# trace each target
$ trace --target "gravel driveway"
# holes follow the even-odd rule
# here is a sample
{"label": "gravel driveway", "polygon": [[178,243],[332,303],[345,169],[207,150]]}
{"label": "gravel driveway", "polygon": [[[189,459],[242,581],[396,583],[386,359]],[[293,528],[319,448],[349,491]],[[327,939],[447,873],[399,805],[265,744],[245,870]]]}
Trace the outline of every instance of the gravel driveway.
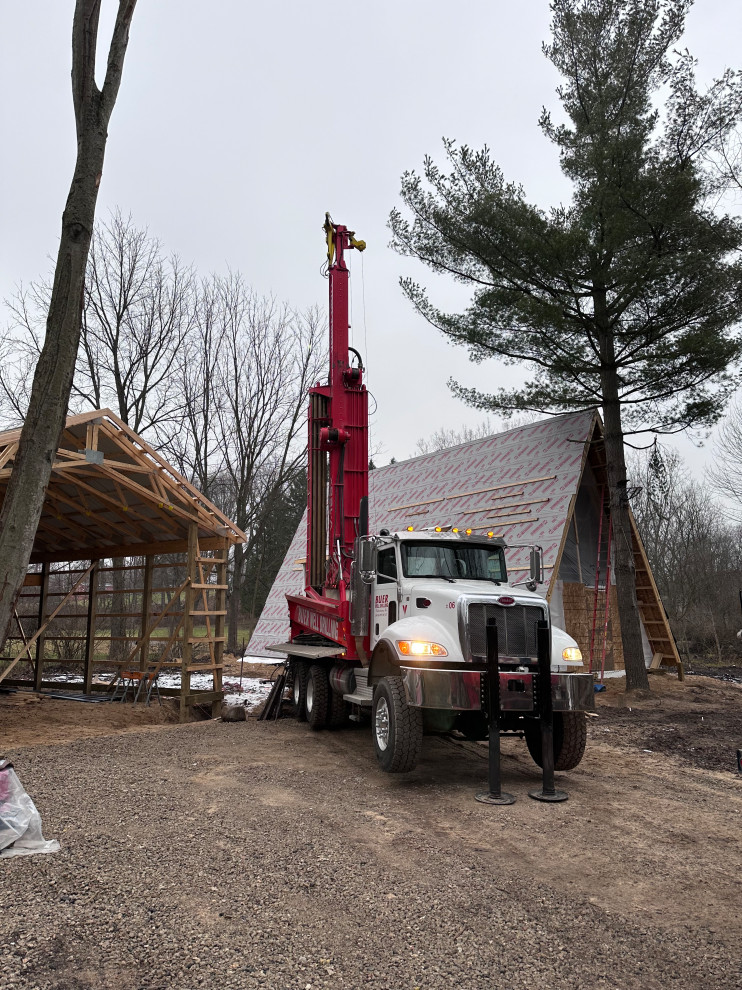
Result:
{"label": "gravel driveway", "polygon": [[530,802],[525,792],[539,780],[520,743],[507,741],[503,785],[520,799],[512,808],[491,808],[473,802],[487,771],[478,749],[429,737],[419,769],[401,778],[376,772],[368,729],[315,733],[286,719],[276,724],[204,722],[8,752],[42,813],[46,837],[62,841],[60,854],[6,860],[0,866],[0,987],[137,990],[240,987],[429,990],[504,988],[738,988],[742,957],[738,935],[742,784],[732,775],[677,767],[665,756],[618,749],[595,737],[578,771],[560,777],[572,800],[556,807]]}

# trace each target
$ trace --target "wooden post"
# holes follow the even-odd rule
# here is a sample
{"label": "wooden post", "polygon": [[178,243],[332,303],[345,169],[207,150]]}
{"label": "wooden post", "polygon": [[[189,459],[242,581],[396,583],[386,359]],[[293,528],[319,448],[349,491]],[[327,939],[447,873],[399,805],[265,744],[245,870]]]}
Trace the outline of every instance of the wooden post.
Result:
{"label": "wooden post", "polygon": [[141,630],[142,642],[140,656],[140,670],[146,671],[149,661],[150,639],[148,631],[151,622],[152,604],[152,594],[154,567],[154,555],[145,557],[145,563],[143,589]]}
{"label": "wooden post", "polygon": [[220,554],[219,561],[216,567],[216,582],[220,589],[215,592],[215,610],[217,614],[215,620],[215,647],[214,654],[215,668],[213,674],[213,690],[222,696],[212,701],[212,718],[220,717],[223,698],[223,673],[221,665],[223,660],[225,625],[227,572],[229,548],[229,541],[225,539],[222,548],[216,552]]}
{"label": "wooden post", "polygon": [[187,719],[187,707],[186,699],[190,692],[190,666],[192,658],[193,616],[195,597],[194,583],[196,583],[198,547],[198,523],[190,522],[188,529],[188,546],[186,568],[189,583],[185,592],[183,631],[183,642],[181,672],[180,715],[180,721],[184,723]]}
{"label": "wooden post", "polygon": [[90,574],[89,582],[85,653],[84,679],[83,694],[89,694],[92,689],[93,664],[95,655],[95,631],[97,615],[98,585],[98,579],[100,562],[96,561]]}
{"label": "wooden post", "polygon": [[[42,563],[41,584],[39,592],[38,613],[38,629],[44,625],[48,605],[49,563]],[[45,647],[45,637],[42,633],[37,640],[36,644],[34,674],[34,691],[40,691],[43,678],[43,670]]]}

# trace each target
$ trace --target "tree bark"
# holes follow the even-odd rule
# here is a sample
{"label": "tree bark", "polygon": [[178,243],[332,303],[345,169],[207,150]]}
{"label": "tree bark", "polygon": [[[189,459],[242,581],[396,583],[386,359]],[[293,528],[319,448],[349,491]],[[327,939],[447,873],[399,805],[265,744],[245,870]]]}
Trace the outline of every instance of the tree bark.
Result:
{"label": "tree bark", "polygon": [[228,650],[236,655],[238,648],[239,621],[241,606],[243,569],[244,565],[244,553],[242,544],[236,544],[234,548],[232,583],[231,593],[228,606]]}
{"label": "tree bark", "polygon": [[[109,660],[116,661],[125,659],[128,651],[128,644],[124,638],[127,633],[127,626],[126,617],[121,615],[112,615],[110,619],[110,631]],[[112,603],[111,612],[118,613],[126,611],[125,602],[125,591],[127,583],[127,571],[122,570],[126,563],[126,558],[115,558],[111,561],[113,568],[122,568],[111,571],[111,578],[113,593],[111,597]]]}
{"label": "tree bark", "polygon": [[99,90],[95,82],[95,59],[101,0],[76,0],[72,34],[72,87],[77,137],[77,160],[65,209],[44,342],[34,377],[29,405],[0,517],[0,652],[3,648],[13,611],[28,566],[56,452],[66,416],[80,336],[85,272],[104,157],[108,124],[117,97],[136,0],[120,0],[112,38],[103,88]]}
{"label": "tree bark", "polygon": [[606,465],[610,499],[610,510],[613,522],[613,539],[617,600],[626,675],[626,690],[649,690],[649,682],[644,658],[639,611],[636,590],[636,575],[629,507],[626,486],[626,467],[616,369],[603,369],[603,407],[605,434]]}

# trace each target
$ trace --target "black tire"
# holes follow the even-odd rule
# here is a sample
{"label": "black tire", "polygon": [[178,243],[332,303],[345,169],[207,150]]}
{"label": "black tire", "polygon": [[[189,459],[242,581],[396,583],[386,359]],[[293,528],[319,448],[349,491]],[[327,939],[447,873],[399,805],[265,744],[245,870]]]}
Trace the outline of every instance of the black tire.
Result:
{"label": "black tire", "polygon": [[372,715],[372,731],[377,759],[382,770],[392,773],[405,773],[414,769],[420,756],[423,736],[423,721],[421,709],[409,707],[406,702],[402,678],[394,676],[382,678],[375,690]]}
{"label": "black tire", "polygon": [[[554,755],[554,767],[556,771],[568,771],[574,769],[582,760],[586,746],[586,717],[584,712],[554,712],[553,717]],[[525,737],[529,752],[538,766],[542,766],[542,755],[540,722],[534,718],[526,721]]]}
{"label": "black tire", "polygon": [[329,711],[329,699],[330,691],[328,675],[326,668],[317,664],[309,667],[306,685],[305,708],[307,721],[313,730],[318,730],[326,727]]}
{"label": "black tire", "polygon": [[303,661],[292,659],[293,679],[291,694],[292,701],[296,712],[296,718],[300,721],[307,721],[306,704],[306,691],[309,665]]}
{"label": "black tire", "polygon": [[334,729],[344,727],[348,724],[350,712],[350,707],[348,703],[344,701],[343,696],[332,690],[330,690],[329,706],[327,722],[327,726]]}

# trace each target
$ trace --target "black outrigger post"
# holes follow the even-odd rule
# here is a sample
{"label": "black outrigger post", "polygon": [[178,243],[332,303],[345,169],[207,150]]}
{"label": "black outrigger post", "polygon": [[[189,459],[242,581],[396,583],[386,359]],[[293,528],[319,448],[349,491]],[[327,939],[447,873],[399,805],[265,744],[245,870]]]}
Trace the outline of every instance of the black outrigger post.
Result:
{"label": "black outrigger post", "polygon": [[546,621],[542,620],[538,622],[537,633],[538,677],[538,693],[541,734],[542,789],[528,792],[530,797],[536,800],[547,802],[560,802],[569,799],[566,792],[555,789],[554,774],[553,707],[551,684],[551,666],[549,626]]}
{"label": "black outrigger post", "polygon": [[478,802],[497,805],[513,805],[516,799],[513,795],[501,791],[500,768],[500,741],[499,722],[500,700],[499,656],[497,626],[494,619],[488,619],[486,629],[487,669],[487,706],[489,737],[489,791],[477,793],[475,797]]}

